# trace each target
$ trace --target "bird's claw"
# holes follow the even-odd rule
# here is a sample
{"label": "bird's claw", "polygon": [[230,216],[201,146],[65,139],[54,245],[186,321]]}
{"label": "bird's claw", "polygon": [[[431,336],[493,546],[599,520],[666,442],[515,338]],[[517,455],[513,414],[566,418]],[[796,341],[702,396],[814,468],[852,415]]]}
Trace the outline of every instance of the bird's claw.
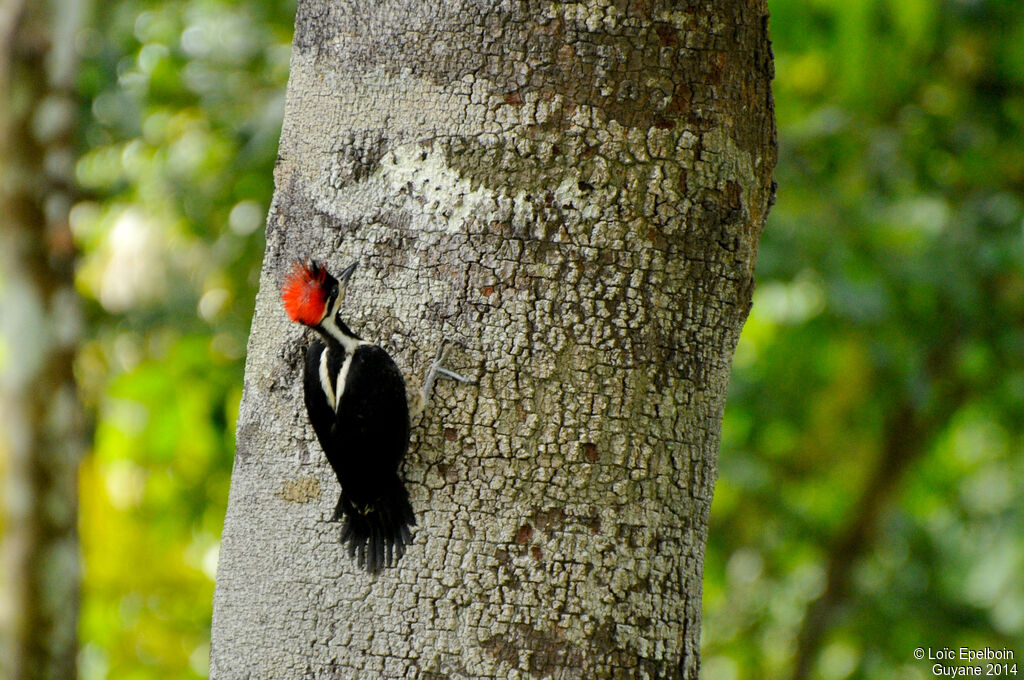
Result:
{"label": "bird's claw", "polygon": [[448,344],[445,340],[440,347],[437,356],[433,362],[424,381],[422,392],[422,401],[424,409],[429,402],[438,376],[466,383],[474,382],[472,380],[460,374],[445,368],[442,365],[447,350]]}

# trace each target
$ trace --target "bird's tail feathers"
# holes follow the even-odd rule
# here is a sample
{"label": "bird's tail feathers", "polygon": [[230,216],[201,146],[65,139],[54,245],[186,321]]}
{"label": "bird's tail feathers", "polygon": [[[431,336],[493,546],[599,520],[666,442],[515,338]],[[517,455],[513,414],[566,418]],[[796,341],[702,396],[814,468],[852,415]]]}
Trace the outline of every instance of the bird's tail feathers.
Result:
{"label": "bird's tail feathers", "polygon": [[390,567],[401,558],[407,545],[411,544],[411,528],[416,522],[407,491],[401,481],[396,475],[392,483],[388,484],[383,494],[371,503],[361,504],[353,502],[343,491],[335,511],[335,519],[345,519],[340,542],[347,543],[349,555],[357,558],[359,566],[365,568],[371,573],[376,573],[386,566]]}

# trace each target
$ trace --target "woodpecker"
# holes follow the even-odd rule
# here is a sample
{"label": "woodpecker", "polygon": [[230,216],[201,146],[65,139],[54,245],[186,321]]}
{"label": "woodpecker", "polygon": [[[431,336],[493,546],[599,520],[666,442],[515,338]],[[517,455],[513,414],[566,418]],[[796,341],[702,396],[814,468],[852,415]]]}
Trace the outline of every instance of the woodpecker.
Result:
{"label": "woodpecker", "polygon": [[[290,319],[314,329],[320,337],[307,348],[304,372],[304,398],[309,420],[342,489],[332,520],[344,520],[340,542],[347,543],[349,554],[372,574],[397,562],[411,542],[411,527],[417,524],[407,491],[398,471],[409,444],[410,416],[405,379],[388,352],[356,335],[341,318],[340,308],[357,263],[347,266],[336,279],[318,261],[295,262],[282,287],[282,302]],[[436,378],[442,376],[468,382],[465,378],[440,366],[444,354],[443,347],[424,381],[420,409],[426,406]]]}

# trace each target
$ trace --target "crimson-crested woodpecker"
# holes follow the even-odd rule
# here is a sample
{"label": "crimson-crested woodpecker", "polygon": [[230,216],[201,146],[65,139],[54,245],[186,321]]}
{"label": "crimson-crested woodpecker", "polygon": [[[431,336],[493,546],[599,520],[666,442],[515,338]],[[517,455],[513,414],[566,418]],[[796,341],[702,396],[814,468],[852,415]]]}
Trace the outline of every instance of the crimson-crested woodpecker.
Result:
{"label": "crimson-crested woodpecker", "polygon": [[[282,289],[282,302],[291,320],[312,327],[321,337],[307,348],[304,375],[304,398],[310,422],[342,489],[332,519],[345,521],[340,541],[348,544],[349,553],[372,573],[398,561],[411,541],[410,529],[416,522],[409,495],[398,473],[409,443],[410,417],[405,381],[399,368],[385,350],[357,336],[341,318],[340,308],[356,264],[346,267],[336,280],[319,262],[295,263]],[[467,381],[459,375],[440,367],[441,353],[424,382],[421,407],[426,405],[436,376],[444,376]]]}

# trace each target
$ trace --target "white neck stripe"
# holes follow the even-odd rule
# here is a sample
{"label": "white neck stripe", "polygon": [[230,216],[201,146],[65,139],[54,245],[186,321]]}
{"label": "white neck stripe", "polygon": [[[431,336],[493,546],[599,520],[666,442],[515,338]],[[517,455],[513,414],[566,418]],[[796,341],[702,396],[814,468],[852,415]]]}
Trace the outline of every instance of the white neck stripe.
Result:
{"label": "white neck stripe", "polygon": [[349,371],[353,362],[354,352],[347,352],[337,379],[336,398],[336,402],[334,408],[336,412],[339,404],[340,405],[341,398],[345,388],[345,385]]}
{"label": "white neck stripe", "polygon": [[[320,360],[319,373],[321,388],[325,395],[332,410],[336,410],[337,404],[337,397],[334,387],[331,383],[328,366],[328,360],[329,348],[325,347],[321,354]],[[346,357],[346,364],[350,359],[350,355]]]}
{"label": "white neck stripe", "polygon": [[328,314],[320,324],[320,327],[326,331],[329,335],[340,343],[344,348],[346,353],[350,354],[359,346],[363,344],[370,344],[365,341],[356,338],[343,332],[336,322],[335,319],[334,309],[332,313]]}

